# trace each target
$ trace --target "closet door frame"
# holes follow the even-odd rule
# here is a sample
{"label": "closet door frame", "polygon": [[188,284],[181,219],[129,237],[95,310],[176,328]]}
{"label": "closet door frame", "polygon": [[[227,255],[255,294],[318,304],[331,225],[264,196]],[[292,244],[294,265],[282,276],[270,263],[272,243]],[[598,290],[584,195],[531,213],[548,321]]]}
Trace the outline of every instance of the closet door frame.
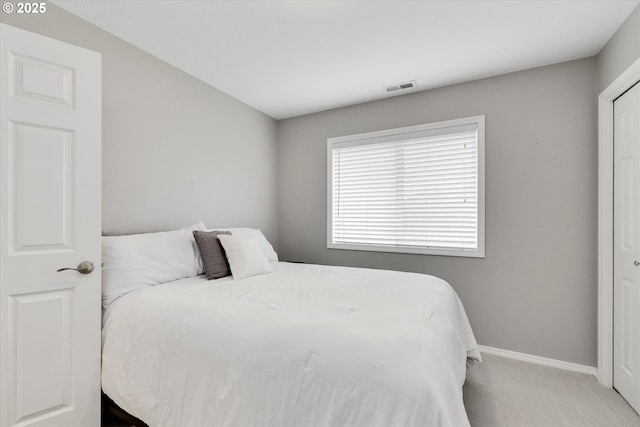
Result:
{"label": "closet door frame", "polygon": [[614,113],[613,102],[617,98],[640,80],[640,57],[615,80],[598,96],[598,126],[599,132],[598,163],[598,347],[597,378],[600,383],[608,387],[613,387],[613,248],[613,191],[614,157],[613,153],[614,129]]}

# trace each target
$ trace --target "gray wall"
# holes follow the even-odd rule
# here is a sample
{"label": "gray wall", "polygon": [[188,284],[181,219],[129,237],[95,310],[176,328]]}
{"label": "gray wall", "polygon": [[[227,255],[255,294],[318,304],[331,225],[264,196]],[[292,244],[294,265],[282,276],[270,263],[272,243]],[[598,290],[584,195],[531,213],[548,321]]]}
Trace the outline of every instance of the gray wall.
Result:
{"label": "gray wall", "polygon": [[598,93],[602,92],[610,84],[635,61],[640,57],[640,6],[636,6],[634,10],[603,48],[597,56],[598,80]]}
{"label": "gray wall", "polygon": [[250,226],[262,229],[273,243],[277,245],[277,143],[275,139],[276,121],[216,89],[49,3],[46,14],[39,15],[0,14],[2,22],[103,53],[103,230],[111,232],[155,231],[183,226],[202,220],[209,226]]}
{"label": "gray wall", "polygon": [[[462,299],[480,344],[593,366],[596,362],[596,243],[597,217],[596,62],[594,57],[496,77],[280,121],[278,125],[280,156],[279,251],[282,259],[320,263],[422,272],[442,277],[452,285]],[[326,249],[326,139],[331,137],[458,118],[486,114],[486,259],[480,259]]]}

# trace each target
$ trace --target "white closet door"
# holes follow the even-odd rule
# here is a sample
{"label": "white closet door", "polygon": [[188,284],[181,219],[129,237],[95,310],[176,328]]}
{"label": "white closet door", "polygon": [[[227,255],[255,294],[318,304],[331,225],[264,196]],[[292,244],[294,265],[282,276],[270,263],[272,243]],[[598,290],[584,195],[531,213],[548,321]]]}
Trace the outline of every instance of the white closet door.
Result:
{"label": "white closet door", "polygon": [[[0,388],[0,426],[100,426],[100,396],[101,296],[100,275],[101,183],[101,56],[97,53],[0,23]],[[63,267],[75,267],[84,260],[95,263],[95,270],[87,275],[73,270],[55,271]]]}
{"label": "white closet door", "polygon": [[614,386],[636,411],[640,412],[640,84],[637,84],[614,102]]}

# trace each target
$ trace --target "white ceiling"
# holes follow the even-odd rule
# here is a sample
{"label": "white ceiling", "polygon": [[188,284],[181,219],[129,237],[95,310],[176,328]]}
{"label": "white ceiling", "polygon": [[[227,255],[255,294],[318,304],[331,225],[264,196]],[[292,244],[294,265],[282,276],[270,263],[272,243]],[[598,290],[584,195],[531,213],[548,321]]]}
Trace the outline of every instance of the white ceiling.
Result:
{"label": "white ceiling", "polygon": [[384,86],[415,80],[420,90],[591,56],[598,53],[640,0],[566,1],[195,1],[144,0],[126,1],[78,1],[54,0],[55,4],[198,78],[276,119],[280,119],[388,97]]}

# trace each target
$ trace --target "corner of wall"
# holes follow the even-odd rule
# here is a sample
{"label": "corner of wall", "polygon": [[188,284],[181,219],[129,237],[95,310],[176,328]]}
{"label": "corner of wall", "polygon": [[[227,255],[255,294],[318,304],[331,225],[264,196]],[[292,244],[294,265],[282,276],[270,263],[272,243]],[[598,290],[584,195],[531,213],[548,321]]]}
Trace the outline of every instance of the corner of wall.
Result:
{"label": "corner of wall", "polygon": [[597,60],[597,77],[598,81],[597,90],[599,94],[608,87],[617,77],[640,57],[640,5],[638,5],[627,18],[596,56]]}

